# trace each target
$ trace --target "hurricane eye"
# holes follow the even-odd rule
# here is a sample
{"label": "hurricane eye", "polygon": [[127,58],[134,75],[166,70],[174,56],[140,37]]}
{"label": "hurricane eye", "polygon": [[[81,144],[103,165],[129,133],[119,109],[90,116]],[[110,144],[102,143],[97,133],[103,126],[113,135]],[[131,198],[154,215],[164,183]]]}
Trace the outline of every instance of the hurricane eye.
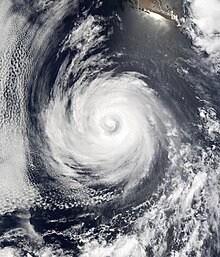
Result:
{"label": "hurricane eye", "polygon": [[120,121],[113,117],[104,117],[102,123],[101,121],[101,126],[102,126],[104,131],[108,134],[113,134],[119,132],[120,128]]}

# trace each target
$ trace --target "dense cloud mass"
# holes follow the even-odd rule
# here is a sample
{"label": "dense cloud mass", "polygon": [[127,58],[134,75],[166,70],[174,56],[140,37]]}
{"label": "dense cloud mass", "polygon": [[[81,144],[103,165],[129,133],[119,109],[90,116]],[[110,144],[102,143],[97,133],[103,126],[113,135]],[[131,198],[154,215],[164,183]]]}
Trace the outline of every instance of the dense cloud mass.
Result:
{"label": "dense cloud mass", "polygon": [[211,59],[210,61],[210,65],[214,64],[214,69],[217,69],[219,72],[220,44],[220,21],[219,17],[220,13],[220,2],[217,0],[212,0],[208,2],[204,0],[205,1],[201,1],[195,0],[190,2],[190,6],[189,10],[191,16],[187,17],[189,24],[186,25],[192,24],[188,28],[189,32],[193,39],[194,44],[209,55]]}

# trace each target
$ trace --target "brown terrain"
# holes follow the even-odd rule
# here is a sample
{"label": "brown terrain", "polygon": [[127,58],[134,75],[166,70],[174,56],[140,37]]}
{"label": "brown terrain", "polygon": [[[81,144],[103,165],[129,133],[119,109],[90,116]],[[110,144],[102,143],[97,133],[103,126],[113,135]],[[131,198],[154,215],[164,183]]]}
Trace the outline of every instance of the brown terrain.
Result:
{"label": "brown terrain", "polygon": [[138,6],[140,9],[144,9],[144,11],[148,11],[156,13],[160,15],[169,20],[171,20],[171,14],[168,14],[170,13],[162,9],[160,2],[162,1],[156,0],[138,0]]}

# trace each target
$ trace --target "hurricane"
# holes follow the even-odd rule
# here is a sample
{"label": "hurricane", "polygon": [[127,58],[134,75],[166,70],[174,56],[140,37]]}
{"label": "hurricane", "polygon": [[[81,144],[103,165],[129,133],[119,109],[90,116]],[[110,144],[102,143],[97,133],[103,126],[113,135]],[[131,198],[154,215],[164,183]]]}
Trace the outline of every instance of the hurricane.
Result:
{"label": "hurricane", "polygon": [[38,0],[34,1],[14,0],[2,0],[0,4],[0,99],[0,256],[9,257],[163,257],[217,257],[220,253],[220,208],[219,199],[220,153],[219,88],[220,75],[219,0],[213,0],[208,4],[204,1],[191,0],[181,1],[130,1]]}

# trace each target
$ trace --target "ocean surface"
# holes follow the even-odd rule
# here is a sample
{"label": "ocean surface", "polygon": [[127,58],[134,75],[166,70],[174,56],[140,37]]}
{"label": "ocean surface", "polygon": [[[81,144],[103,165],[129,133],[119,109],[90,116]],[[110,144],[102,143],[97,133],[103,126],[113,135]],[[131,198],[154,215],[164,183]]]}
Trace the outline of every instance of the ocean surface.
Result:
{"label": "ocean surface", "polygon": [[167,19],[158,14],[141,10],[121,1],[45,0],[1,0],[0,5],[0,257],[189,257],[220,257],[220,148],[220,0],[209,0],[163,1],[164,5],[174,6],[179,16],[170,13],[171,19]]}

